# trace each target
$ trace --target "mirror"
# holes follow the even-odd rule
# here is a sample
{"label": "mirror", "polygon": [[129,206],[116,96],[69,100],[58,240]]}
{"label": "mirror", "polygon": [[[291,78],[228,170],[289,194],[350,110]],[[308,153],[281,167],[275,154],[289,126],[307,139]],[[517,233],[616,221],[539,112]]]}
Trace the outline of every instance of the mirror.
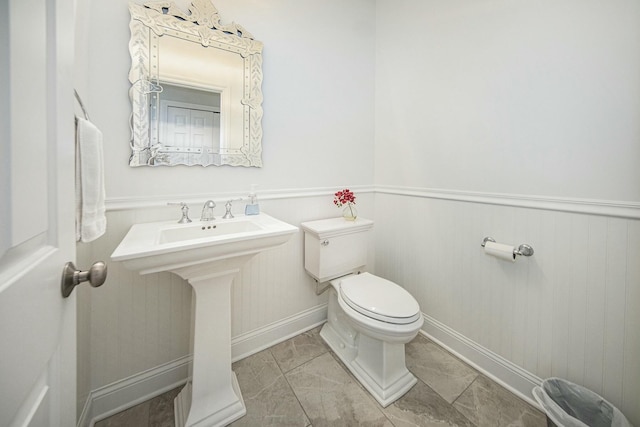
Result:
{"label": "mirror", "polygon": [[186,14],[172,2],[159,1],[142,4],[129,3],[131,37],[129,45],[131,60],[129,97],[132,105],[130,166],[189,165],[221,165],[261,167],[262,113],[262,44],[238,24],[221,24],[218,11],[209,0],[193,0]]}

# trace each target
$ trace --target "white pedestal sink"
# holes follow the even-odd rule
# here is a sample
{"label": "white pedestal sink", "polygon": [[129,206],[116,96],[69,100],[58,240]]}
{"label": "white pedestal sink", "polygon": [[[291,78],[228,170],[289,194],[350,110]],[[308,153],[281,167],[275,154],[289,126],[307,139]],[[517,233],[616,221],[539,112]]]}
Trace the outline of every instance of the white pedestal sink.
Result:
{"label": "white pedestal sink", "polygon": [[193,288],[195,301],[195,314],[193,360],[193,378],[180,393],[175,401],[176,426],[219,426],[228,424],[245,415],[246,409],[235,375],[231,369],[231,287],[234,278],[244,264],[257,253],[286,242],[298,228],[263,213],[255,216],[239,216],[233,219],[179,224],[172,222],[159,222],[134,225],[111,256],[112,260],[123,262],[126,268],[145,274],[164,271],[173,272],[188,281]]}

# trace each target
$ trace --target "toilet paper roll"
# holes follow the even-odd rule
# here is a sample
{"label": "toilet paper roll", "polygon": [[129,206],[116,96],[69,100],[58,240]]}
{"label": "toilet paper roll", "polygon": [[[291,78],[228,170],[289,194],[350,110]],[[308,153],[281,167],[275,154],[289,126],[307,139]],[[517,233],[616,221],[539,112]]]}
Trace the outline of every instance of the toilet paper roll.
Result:
{"label": "toilet paper roll", "polygon": [[498,243],[487,241],[484,247],[486,254],[494,256],[498,258],[513,262],[515,262],[516,256],[514,252],[516,247],[505,244]]}

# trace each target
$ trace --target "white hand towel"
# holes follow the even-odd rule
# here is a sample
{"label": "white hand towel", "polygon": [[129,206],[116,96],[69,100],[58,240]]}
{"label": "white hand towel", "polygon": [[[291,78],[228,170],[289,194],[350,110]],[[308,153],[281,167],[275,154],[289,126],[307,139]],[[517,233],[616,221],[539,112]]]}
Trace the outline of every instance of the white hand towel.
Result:
{"label": "white hand towel", "polygon": [[76,116],[76,241],[91,242],[106,232],[104,169],[103,160],[103,138],[102,133],[92,122]]}

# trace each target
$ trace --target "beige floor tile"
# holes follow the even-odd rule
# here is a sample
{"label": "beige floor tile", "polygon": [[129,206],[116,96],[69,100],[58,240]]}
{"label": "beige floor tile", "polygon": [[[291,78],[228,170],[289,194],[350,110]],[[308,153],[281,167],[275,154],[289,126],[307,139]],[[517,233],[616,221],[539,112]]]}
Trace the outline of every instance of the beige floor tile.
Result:
{"label": "beige floor tile", "polygon": [[95,427],[145,427],[148,425],[149,415],[149,409],[150,401],[147,401],[140,404],[112,416],[95,424]]}
{"label": "beige floor tile", "polygon": [[406,345],[406,361],[408,369],[417,377],[443,397],[447,402],[452,403],[474,380],[479,375],[476,371],[437,345],[419,334],[415,339]]}
{"label": "beige floor tile", "polygon": [[329,426],[356,426],[360,425],[393,427],[381,411],[379,406],[363,391],[334,359],[330,354],[326,353],[284,374],[302,405],[311,422],[314,427]]}
{"label": "beige floor tile", "polygon": [[397,427],[407,427],[414,426],[431,427],[456,426],[473,427],[472,423],[458,411],[454,407],[421,381],[418,381],[416,385],[406,394],[398,400],[383,410],[388,419]]}
{"label": "beige floor tile", "polygon": [[266,350],[234,363],[233,369],[237,376],[247,410],[247,415],[233,423],[233,427],[246,426],[295,426],[304,427],[309,425],[309,421],[296,397],[270,352]]}
{"label": "beige floor tile", "polygon": [[545,415],[541,412],[485,376],[480,375],[458,399],[452,405],[479,427],[495,427],[510,426],[533,427],[543,427],[547,425]]}
{"label": "beige floor tile", "polygon": [[154,398],[149,401],[149,427],[173,427],[175,423],[174,408],[174,400],[177,395],[181,391],[182,387],[179,387]]}
{"label": "beige floor tile", "polygon": [[285,373],[294,368],[320,355],[329,351],[329,349],[319,334],[321,327],[317,327],[281,343],[269,348],[282,371]]}
{"label": "beige floor tile", "polygon": [[[420,335],[406,346],[407,365],[420,381],[403,397],[384,410],[338,361],[319,336],[319,327],[273,347],[237,362],[232,366],[238,378],[248,412],[246,416],[235,422],[232,426],[308,426],[312,422],[314,427],[329,426],[461,426],[496,427],[505,426],[546,427],[545,415],[457,359],[434,343]],[[181,388],[178,388],[97,423],[95,427],[170,427],[174,426],[173,411],[173,400]]]}

